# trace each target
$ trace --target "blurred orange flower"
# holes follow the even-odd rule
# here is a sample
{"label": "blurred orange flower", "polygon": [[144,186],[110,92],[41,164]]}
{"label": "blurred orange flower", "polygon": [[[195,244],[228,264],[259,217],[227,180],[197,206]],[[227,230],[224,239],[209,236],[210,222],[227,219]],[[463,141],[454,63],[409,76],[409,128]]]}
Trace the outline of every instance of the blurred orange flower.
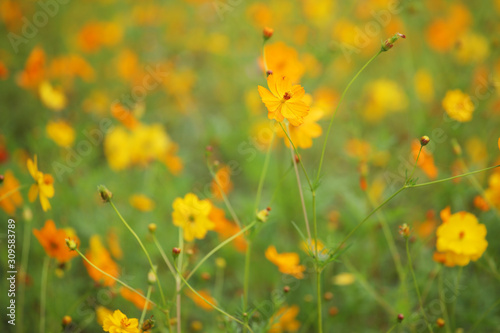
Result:
{"label": "blurred orange flower", "polygon": [[49,257],[55,258],[60,263],[64,263],[68,261],[72,258],[78,255],[76,251],[71,251],[66,244],[66,239],[70,238],[79,244],[79,239],[74,234],[72,230],[57,229],[53,220],[47,220],[43,228],[39,230],[33,228],[33,233],[40,243]]}
{"label": "blurred orange flower", "polygon": [[304,278],[303,272],[305,271],[306,267],[302,265],[299,265],[299,255],[296,253],[283,253],[279,254],[274,246],[269,246],[265,253],[265,257],[274,264],[278,267],[279,271],[285,274],[291,275],[298,279]]}
{"label": "blurred orange flower", "polygon": [[141,211],[145,212],[153,210],[155,206],[155,202],[144,194],[134,194],[129,198],[129,202],[131,206]]}
{"label": "blurred orange flower", "polygon": [[121,41],[123,33],[121,26],[116,23],[110,22],[89,22],[82,28],[79,34],[77,39],[79,47],[85,52],[93,53],[99,50],[103,46],[112,46],[116,44]]}
{"label": "blurred orange flower", "polygon": [[273,323],[268,333],[295,332],[299,330],[301,323],[295,319],[299,312],[299,308],[297,305],[287,306],[285,305],[278,310],[270,319],[270,323]]}
{"label": "blurred orange flower", "polygon": [[212,180],[211,185],[211,191],[214,197],[219,200],[223,199],[222,193],[227,194],[232,190],[233,186],[231,179],[231,168],[228,166],[221,166],[218,170],[215,175],[215,179]]}
{"label": "blurred orange flower", "polygon": [[[90,244],[89,249],[86,254],[87,259],[103,271],[116,278],[119,276],[119,268],[117,264],[111,258],[110,254],[103,245],[99,236],[95,235],[90,238]],[[84,264],[90,277],[95,281],[102,284],[102,286],[114,286],[116,282],[115,280],[103,274],[85,261],[84,260]]]}
{"label": "blurred orange flower", "polygon": [[37,165],[37,157],[35,154],[34,158],[34,162],[28,157],[27,163],[27,167],[30,174],[36,182],[30,188],[28,195],[29,201],[32,202],[39,196],[41,205],[44,212],[52,208],[48,199],[54,197],[54,187],[53,185],[54,181],[53,177],[49,174],[45,174],[39,171]]}
{"label": "blurred orange flower", "polygon": [[15,213],[17,207],[19,207],[22,205],[23,201],[22,197],[18,189],[21,186],[11,170],[7,170],[4,174],[4,178],[3,182],[0,187],[0,197],[7,196],[0,201],[0,206],[9,216]]}
{"label": "blurred orange flower", "polygon": [[9,74],[9,70],[8,69],[2,61],[0,59],[0,80],[4,80],[8,78]]}
{"label": "blurred orange flower", "polygon": [[265,46],[265,58],[268,70],[271,70],[276,77],[286,76],[290,79],[291,83],[296,83],[300,81],[305,71],[305,67],[299,60],[298,52],[294,48],[287,46],[283,41]]}
{"label": "blurred orange flower", "polygon": [[[137,308],[141,310],[144,309],[144,308],[146,301],[145,299],[129,289],[121,286],[120,291],[120,295],[125,299],[129,301],[134,304]],[[151,303],[152,302],[148,302],[147,310],[148,308],[148,310],[152,308]],[[136,290],[142,294],[143,294],[142,289],[138,289]]]}
{"label": "blurred orange flower", "polygon": [[192,299],[197,306],[207,311],[212,311],[214,308],[203,299],[205,299],[214,305],[217,305],[217,301],[211,296],[209,291],[207,290],[201,290],[197,291],[200,296],[196,295],[193,291],[189,290],[186,290],[185,294],[191,299]]}
{"label": "blurred orange flower", "polygon": [[112,228],[108,231],[107,236],[107,243],[109,247],[112,256],[117,259],[121,259],[123,256],[123,252],[119,242],[119,238],[116,232],[115,228]]}
{"label": "blurred orange flower", "polygon": [[[218,233],[221,240],[224,240],[232,236],[237,233],[241,230],[235,223],[229,221],[225,218],[225,214],[224,210],[219,208],[213,205],[210,212],[209,219],[214,222],[215,226],[213,230]],[[242,234],[234,239],[232,243],[237,250],[241,252],[245,252],[247,247],[247,243]]]}
{"label": "blurred orange flower", "polygon": [[45,77],[45,53],[43,49],[38,46],[32,50],[29,56],[24,69],[18,76],[17,79],[18,84],[23,88],[29,89],[38,87]]}
{"label": "blurred orange flower", "polygon": [[95,72],[91,65],[81,56],[77,54],[70,54],[72,55],[62,56],[52,59],[50,66],[50,73],[51,77],[71,80],[75,77],[79,77],[87,82],[92,81],[95,77]]}
{"label": "blurred orange flower", "polygon": [[286,118],[293,126],[299,126],[304,122],[304,118],[309,112],[309,107],[302,99],[305,93],[304,88],[299,85],[292,86],[290,79],[285,76],[277,76],[274,74],[269,74],[267,80],[269,90],[261,86],[258,86],[258,90],[261,97],[268,110],[268,119],[274,119],[280,122]]}
{"label": "blurred orange flower", "polygon": [[439,52],[445,52],[451,49],[456,43],[459,37],[469,28],[471,21],[471,17],[469,9],[465,5],[453,3],[449,7],[445,16],[435,19],[428,28],[427,33],[427,40],[431,48]]}
{"label": "blurred orange flower", "polygon": [[[417,165],[430,179],[434,179],[438,176],[438,171],[434,163],[433,155],[429,152],[427,152],[425,147],[423,147],[418,160]],[[413,157],[416,161],[421,145],[418,140],[414,140],[411,145],[411,149]]]}

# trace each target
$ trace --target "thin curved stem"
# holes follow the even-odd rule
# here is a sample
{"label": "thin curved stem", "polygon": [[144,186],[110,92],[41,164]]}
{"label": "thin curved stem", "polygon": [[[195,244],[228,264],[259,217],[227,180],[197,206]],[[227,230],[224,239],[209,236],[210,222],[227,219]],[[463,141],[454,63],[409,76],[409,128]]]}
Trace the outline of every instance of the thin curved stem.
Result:
{"label": "thin curved stem", "polygon": [[470,333],[473,333],[477,327],[490,313],[493,309],[499,305],[500,305],[500,299],[499,299],[488,308],[478,320],[472,327],[470,331]]}
{"label": "thin curved stem", "polygon": [[223,188],[218,179],[212,167],[209,163],[208,158],[207,161],[207,166],[214,182],[215,182],[219,189],[220,193],[227,208],[230,213],[232,218],[238,226],[240,229],[242,225],[233,208],[226,195],[223,190]]}
{"label": "thin curved stem", "polygon": [[153,264],[149,254],[147,250],[138,236],[135,232],[125,220],[117,209],[112,200],[109,200],[109,202],[113,209],[114,209],[116,213],[127,228],[133,235],[136,239],[146,256],[150,265],[151,269],[155,276],[159,291],[160,291],[161,298],[163,307],[166,309],[166,302],[161,284],[157,274],[157,270],[155,266]]}
{"label": "thin curved stem", "polygon": [[406,187],[410,188],[421,187],[435,184],[439,183],[444,182],[458,178],[464,177],[475,174],[493,169],[500,167],[500,165],[497,165],[493,166],[478,170],[451,177],[446,178],[434,181],[418,184],[407,184]]}
{"label": "thin curved stem", "polygon": [[334,111],[327,130],[323,146],[316,178],[316,182],[319,181],[320,176],[327,144],[329,135],[330,134],[334,119],[339,107],[345,96],[347,92],[353,83],[358,77],[365,68],[383,51],[379,50],[372,58],[370,58],[350,81],[344,90]]}
{"label": "thin curved stem", "polygon": [[175,266],[175,261],[174,264],[174,268],[177,272],[176,277],[176,303],[177,333],[181,333],[181,308],[182,310],[181,303],[181,296],[180,292],[181,288],[181,278],[183,281],[182,272],[183,268],[184,246],[183,229],[179,227],[179,248],[182,250],[178,257],[178,264],[180,268],[180,272]]}
{"label": "thin curved stem", "polygon": [[267,150],[263,167],[259,181],[254,208],[255,213],[256,212],[260,209],[259,208],[261,197],[264,181],[266,176],[270,160],[271,152],[275,136],[274,130]]}
{"label": "thin curved stem", "polygon": [[[76,252],[90,265],[104,275],[112,279],[123,286],[124,287],[135,293],[141,297],[146,300],[146,297],[141,293],[135,289],[119,279],[102,270],[88,259],[79,249],[75,249]],[[149,301],[152,305],[157,306],[157,304],[150,300]]]}
{"label": "thin curved stem", "polygon": [[139,322],[139,327],[142,327],[147,310],[149,302],[152,289],[152,288],[151,284],[148,288],[147,292],[146,299],[141,316]]}

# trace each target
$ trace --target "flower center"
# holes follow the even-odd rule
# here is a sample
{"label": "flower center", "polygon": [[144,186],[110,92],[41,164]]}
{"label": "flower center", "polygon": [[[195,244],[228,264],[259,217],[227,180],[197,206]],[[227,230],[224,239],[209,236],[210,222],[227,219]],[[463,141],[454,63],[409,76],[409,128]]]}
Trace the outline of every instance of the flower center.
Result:
{"label": "flower center", "polygon": [[195,222],[195,218],[194,215],[190,214],[188,217],[188,221],[191,223]]}
{"label": "flower center", "polygon": [[284,100],[288,100],[291,99],[292,96],[290,92],[285,92],[284,96],[283,97]]}
{"label": "flower center", "polygon": [[122,318],[120,324],[121,322],[121,327],[123,328],[127,328],[130,324],[126,318]]}
{"label": "flower center", "polygon": [[464,231],[460,231],[459,235],[459,239],[463,239],[465,236],[465,232]]}

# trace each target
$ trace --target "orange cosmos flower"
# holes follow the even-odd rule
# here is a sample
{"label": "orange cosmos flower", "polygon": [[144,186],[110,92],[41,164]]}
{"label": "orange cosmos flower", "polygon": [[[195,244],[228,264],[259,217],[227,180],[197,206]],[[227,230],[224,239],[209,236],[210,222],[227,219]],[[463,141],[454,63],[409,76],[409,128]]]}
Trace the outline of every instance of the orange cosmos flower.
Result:
{"label": "orange cosmos flower", "polygon": [[4,175],[4,179],[2,184],[0,187],[0,197],[5,196],[3,195],[8,195],[0,201],[0,206],[6,213],[10,215],[14,214],[17,207],[21,206],[23,200],[21,194],[17,191],[14,190],[20,187],[20,185],[11,170],[7,170]]}
{"label": "orange cosmos flower", "polygon": [[[120,293],[123,298],[129,301],[134,304],[137,308],[142,310],[144,307],[146,302],[145,298],[141,297],[136,293],[127,288],[121,287],[120,289]],[[151,302],[149,302],[148,305],[147,310],[151,309]],[[143,294],[142,290],[138,289],[136,290],[142,294]]]}
{"label": "orange cosmos flower", "polygon": [[222,166],[217,172],[214,179],[211,184],[211,191],[215,198],[222,200],[223,198],[221,191],[221,189],[224,194],[228,194],[232,190],[233,186],[231,179],[231,168],[228,166]]}
{"label": "orange cosmos flower", "polygon": [[45,53],[43,49],[37,46],[33,49],[28,58],[26,62],[25,69],[21,72],[17,78],[17,81],[20,86],[27,89],[37,87],[41,83],[45,76]]}
{"label": "orange cosmos flower", "polygon": [[28,158],[27,165],[28,170],[31,175],[35,181],[35,184],[32,185],[29,191],[28,196],[30,202],[33,202],[39,194],[42,209],[45,211],[49,210],[51,207],[50,203],[48,199],[54,197],[54,187],[53,185],[54,181],[53,177],[49,174],[44,174],[38,170],[37,165],[37,157],[35,154],[34,158],[34,162]]}
{"label": "orange cosmos flower", "polygon": [[[431,153],[426,151],[425,146],[421,152],[417,164],[417,166],[422,169],[427,176],[431,179],[436,179],[438,172],[437,168],[434,163],[434,159]],[[412,153],[415,159],[417,158],[421,145],[418,140],[414,140],[411,145]]]}
{"label": "orange cosmos flower", "polygon": [[[236,224],[229,221],[225,218],[225,214],[224,210],[214,206],[213,205],[209,215],[209,219],[214,222],[215,226],[213,230],[218,233],[221,240],[224,240],[232,236],[237,233],[241,230]],[[237,250],[241,252],[245,252],[247,247],[247,243],[242,234],[234,239],[232,243]]]}
{"label": "orange cosmos flower", "polygon": [[[113,261],[109,253],[103,245],[98,235],[93,235],[90,240],[90,249],[87,251],[86,256],[88,260],[105,272],[111,275],[111,276],[118,277],[119,273],[119,268],[117,264]],[[97,270],[85,261],[84,262],[87,269],[89,276],[95,281],[102,284],[104,286],[113,286],[116,282],[115,280],[103,274]]]}
{"label": "orange cosmos flower", "polygon": [[79,245],[79,240],[72,231],[61,229],[57,229],[53,220],[47,220],[43,228],[39,230],[33,228],[33,233],[40,243],[46,252],[49,257],[56,258],[58,262],[63,263],[67,262],[73,257],[78,255],[76,251],[70,251],[66,244],[66,239],[69,238],[73,239]]}
{"label": "orange cosmos flower", "polygon": [[304,277],[303,272],[305,271],[306,267],[302,265],[299,265],[299,257],[297,253],[285,253],[279,254],[274,246],[267,247],[265,254],[266,258],[278,267],[279,271],[285,274],[291,275],[298,279],[302,279]]}
{"label": "orange cosmos flower", "polygon": [[295,319],[295,318],[299,312],[299,308],[297,305],[289,306],[284,305],[271,317],[270,321],[272,325],[268,333],[294,332],[299,330],[300,326],[300,322]]}
{"label": "orange cosmos flower", "polygon": [[293,126],[299,126],[304,122],[304,118],[309,112],[309,107],[302,99],[304,96],[305,92],[304,88],[299,85],[292,86],[290,79],[285,76],[275,76],[274,74],[270,74],[267,79],[269,90],[261,86],[258,86],[258,90],[261,97],[268,110],[268,119],[274,119],[280,122],[286,118]]}
{"label": "orange cosmos flower", "polygon": [[187,289],[186,294],[187,296],[192,299],[197,306],[207,311],[212,311],[214,308],[203,299],[205,299],[211,303],[211,304],[216,305],[217,301],[210,295],[209,291],[205,290],[203,290],[197,291],[200,296],[199,296],[192,291]]}

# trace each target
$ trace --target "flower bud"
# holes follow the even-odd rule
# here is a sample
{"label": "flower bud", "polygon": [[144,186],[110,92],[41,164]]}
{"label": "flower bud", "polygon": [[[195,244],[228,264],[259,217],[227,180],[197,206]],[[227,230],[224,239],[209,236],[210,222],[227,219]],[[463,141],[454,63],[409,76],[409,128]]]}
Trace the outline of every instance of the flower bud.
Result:
{"label": "flower bud", "polygon": [[142,331],[145,332],[150,330],[155,326],[155,322],[153,318],[153,316],[149,317],[151,318],[145,320],[142,326]]}
{"label": "flower bud", "polygon": [[181,252],[181,249],[176,247],[175,246],[172,250],[172,253],[175,260]]}
{"label": "flower bud", "polygon": [[423,136],[420,138],[420,142],[421,146],[425,146],[430,142],[430,138],[427,136]]}
{"label": "flower bud", "polygon": [[[154,271],[153,270],[149,270],[148,274],[147,275],[147,280],[150,285],[151,283],[151,285],[156,283],[157,281],[157,277]],[[155,268],[156,270],[156,267]]]}
{"label": "flower bud", "polygon": [[399,227],[399,231],[400,235],[406,238],[408,238],[410,234],[410,228],[406,223],[400,226]]}
{"label": "flower bud", "polygon": [[66,244],[70,250],[71,251],[73,251],[77,249],[77,243],[73,240],[69,238],[66,238],[65,240]]}
{"label": "flower bud", "polygon": [[28,207],[25,207],[23,210],[22,214],[24,219],[29,222],[30,221],[32,220],[33,216],[32,210]]}
{"label": "flower bud", "polygon": [[439,317],[436,321],[437,326],[441,328],[445,326],[445,322],[444,319],[440,318]]}
{"label": "flower bud", "polygon": [[2,184],[5,178],[3,174],[0,174],[0,184]]}
{"label": "flower bud", "polygon": [[290,291],[290,287],[289,286],[285,286],[283,289],[284,293],[288,293]]}
{"label": "flower bud", "polygon": [[215,263],[218,268],[223,269],[225,268],[227,264],[225,259],[224,258],[218,257],[217,259],[216,257]]}
{"label": "flower bud", "polygon": [[382,43],[381,50],[382,52],[386,52],[387,51],[393,47],[395,42],[400,38],[406,39],[405,38],[407,37],[405,35],[400,33],[396,33],[396,34]]}
{"label": "flower bud", "polygon": [[64,328],[71,324],[72,320],[73,319],[69,316],[68,315],[64,316],[62,320],[62,324],[63,328]]}
{"label": "flower bud", "polygon": [[463,156],[462,155],[462,150],[460,145],[457,141],[456,139],[452,139],[452,147],[455,154],[459,157]]}
{"label": "flower bud", "polygon": [[263,30],[263,35],[264,41],[266,41],[270,38],[272,37],[274,30],[272,28],[266,27]]}
{"label": "flower bud", "polygon": [[404,315],[400,313],[399,315],[398,313],[397,319],[400,324],[403,320],[404,318]]}
{"label": "flower bud", "polygon": [[157,226],[155,223],[151,223],[148,225],[148,229],[150,233],[154,234],[156,232]]}
{"label": "flower bud", "polygon": [[269,213],[270,212],[266,209],[259,211],[256,215],[258,221],[261,222],[266,222],[268,218]]}
{"label": "flower bud", "polygon": [[273,73],[273,71],[271,70],[267,70],[266,72],[266,76],[272,75]]}
{"label": "flower bud", "polygon": [[106,186],[103,185],[99,185],[98,188],[99,193],[104,203],[105,202],[109,202],[112,197],[112,192],[109,191]]}
{"label": "flower bud", "polygon": [[326,301],[328,301],[334,298],[332,297],[334,296],[332,292],[326,292],[323,296]]}

